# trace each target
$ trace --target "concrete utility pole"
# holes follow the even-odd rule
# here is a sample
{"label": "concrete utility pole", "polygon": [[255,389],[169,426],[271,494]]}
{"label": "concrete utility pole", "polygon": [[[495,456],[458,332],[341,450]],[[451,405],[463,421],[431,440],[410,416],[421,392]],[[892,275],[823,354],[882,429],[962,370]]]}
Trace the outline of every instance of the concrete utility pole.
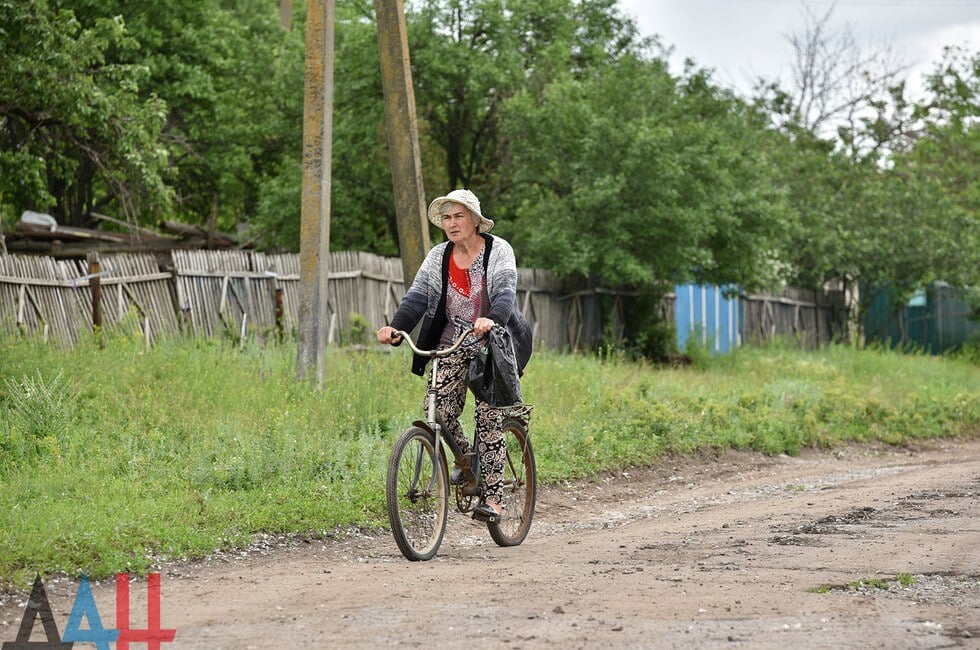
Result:
{"label": "concrete utility pole", "polygon": [[325,362],[327,339],[327,323],[331,189],[335,2],[331,0],[307,0],[305,88],[301,225],[300,276],[300,300],[298,314],[298,346],[297,375],[301,380],[310,378],[314,371],[318,387],[322,387],[325,379]]}
{"label": "concrete utility pole", "polygon": [[403,0],[375,0],[375,6],[386,119],[387,142],[392,171],[399,246],[406,286],[411,283],[430,246],[421,163],[416,109],[411,71]]}

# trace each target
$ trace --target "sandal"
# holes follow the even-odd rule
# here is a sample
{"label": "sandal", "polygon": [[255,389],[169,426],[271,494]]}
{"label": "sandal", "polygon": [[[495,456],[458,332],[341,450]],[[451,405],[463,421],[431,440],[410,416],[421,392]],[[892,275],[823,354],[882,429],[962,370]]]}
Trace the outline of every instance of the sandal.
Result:
{"label": "sandal", "polygon": [[484,521],[488,523],[500,523],[504,508],[502,504],[500,506],[501,510],[498,512],[491,504],[484,502],[479,504],[474,508],[472,518],[477,520]]}

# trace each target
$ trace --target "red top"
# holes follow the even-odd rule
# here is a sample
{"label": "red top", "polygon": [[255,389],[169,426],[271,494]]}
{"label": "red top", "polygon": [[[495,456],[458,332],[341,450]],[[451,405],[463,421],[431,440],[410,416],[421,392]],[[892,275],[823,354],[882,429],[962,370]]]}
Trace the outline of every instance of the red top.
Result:
{"label": "red top", "polygon": [[449,274],[449,282],[453,289],[464,296],[469,297],[470,293],[470,281],[468,269],[463,269],[459,268],[455,261],[454,256],[450,255]]}

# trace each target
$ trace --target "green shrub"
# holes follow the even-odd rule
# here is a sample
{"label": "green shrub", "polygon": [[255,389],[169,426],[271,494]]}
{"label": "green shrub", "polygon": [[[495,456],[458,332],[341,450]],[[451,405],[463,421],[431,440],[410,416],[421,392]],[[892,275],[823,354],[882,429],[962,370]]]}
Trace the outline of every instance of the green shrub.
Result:
{"label": "green shrub", "polygon": [[342,345],[350,345],[355,346],[369,344],[369,336],[371,333],[371,323],[362,315],[356,312],[350,312],[348,319],[348,328],[342,333],[341,340]]}

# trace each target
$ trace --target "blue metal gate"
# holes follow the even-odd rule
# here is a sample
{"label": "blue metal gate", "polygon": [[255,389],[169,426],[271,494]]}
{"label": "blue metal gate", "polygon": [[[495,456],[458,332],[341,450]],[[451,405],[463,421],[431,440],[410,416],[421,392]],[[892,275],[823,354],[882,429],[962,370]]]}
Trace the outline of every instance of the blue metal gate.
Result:
{"label": "blue metal gate", "polygon": [[677,333],[678,349],[684,351],[692,337],[703,347],[714,353],[727,353],[740,345],[742,328],[742,309],[737,287],[725,286],[677,285],[675,289],[675,322]]}

